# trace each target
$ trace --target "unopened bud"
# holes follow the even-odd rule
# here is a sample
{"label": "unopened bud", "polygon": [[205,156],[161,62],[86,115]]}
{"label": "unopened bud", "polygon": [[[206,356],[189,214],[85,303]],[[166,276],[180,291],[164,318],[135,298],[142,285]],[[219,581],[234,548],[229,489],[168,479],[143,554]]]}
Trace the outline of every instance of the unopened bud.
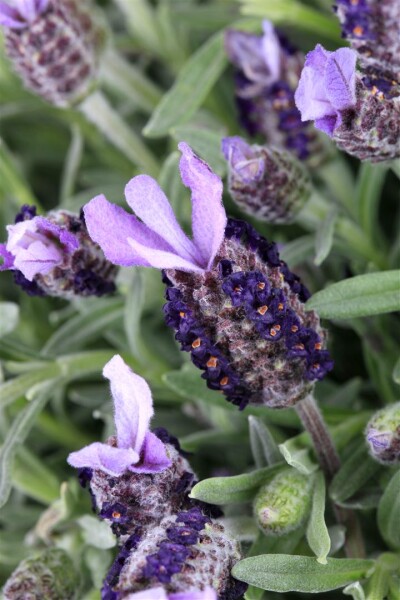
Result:
{"label": "unopened bud", "polygon": [[230,137],[222,140],[222,150],[229,166],[229,190],[232,198],[242,210],[260,220],[275,224],[291,224],[298,213],[310,196],[311,192],[311,184],[305,168],[291,153],[268,148],[264,146],[248,145],[241,137]]}
{"label": "unopened bud", "polygon": [[6,52],[27,88],[47,101],[57,106],[63,107],[70,106],[82,100],[91,90],[95,83],[100,55],[105,39],[105,28],[94,7],[88,1],[68,0],[42,0],[37,2],[20,0],[14,0],[15,7],[0,6],[0,24],[4,26]]}
{"label": "unopened bud", "polygon": [[386,407],[376,413],[369,422],[366,429],[366,437],[372,457],[376,459],[380,463],[388,465],[395,464],[400,462],[400,401],[394,404]]}
{"label": "unopened bud", "polygon": [[51,548],[37,556],[29,558],[23,561],[12,574],[6,583],[4,589],[4,600],[78,600],[79,584],[79,577],[75,570],[72,560],[66,552],[57,548]]}
{"label": "unopened bud", "polygon": [[294,469],[288,469],[276,475],[269,483],[262,487],[255,498],[253,507],[255,516],[259,527],[268,535],[281,536],[297,528],[303,523],[310,511],[310,504],[312,480]]}

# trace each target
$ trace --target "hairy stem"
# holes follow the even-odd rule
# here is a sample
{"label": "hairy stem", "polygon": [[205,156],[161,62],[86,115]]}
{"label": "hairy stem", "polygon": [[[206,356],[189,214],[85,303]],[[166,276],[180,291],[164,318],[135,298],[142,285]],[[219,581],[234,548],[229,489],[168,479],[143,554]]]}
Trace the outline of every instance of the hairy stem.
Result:
{"label": "hairy stem", "polygon": [[[296,405],[296,409],[304,427],[311,437],[318,460],[329,483],[340,467],[340,459],[328,430],[318,407],[313,396],[310,395]],[[364,544],[361,531],[356,513],[354,511],[337,506],[335,506],[335,514],[338,522],[346,526],[346,537],[345,550],[348,557],[361,557],[365,556]]]}

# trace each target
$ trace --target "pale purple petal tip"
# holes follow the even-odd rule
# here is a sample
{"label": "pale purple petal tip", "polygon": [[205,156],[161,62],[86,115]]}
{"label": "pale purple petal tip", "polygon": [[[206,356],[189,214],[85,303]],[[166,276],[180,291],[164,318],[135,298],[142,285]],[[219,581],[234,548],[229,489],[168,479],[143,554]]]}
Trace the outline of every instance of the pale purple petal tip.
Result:
{"label": "pale purple petal tip", "polygon": [[0,271],[11,269],[13,268],[14,264],[14,255],[7,251],[6,246],[5,244],[0,244],[0,256],[3,260],[3,261],[0,265]]}
{"label": "pale purple petal tip", "polygon": [[192,227],[194,244],[201,256],[202,261],[201,266],[209,269],[223,241],[227,218],[222,202],[223,185],[221,179],[212,171],[208,165],[197,156],[185,142],[181,142],[178,147],[182,154],[180,165],[181,178],[185,186],[190,188],[192,193]]}
{"label": "pale purple petal tip", "polygon": [[125,600],[169,600],[169,597],[166,592],[164,588],[161,587],[153,588],[129,594],[125,596]]}
{"label": "pale purple petal tip", "polygon": [[371,429],[368,433],[367,438],[368,443],[372,446],[377,450],[387,449],[390,445],[392,437],[392,434],[389,432],[385,432],[379,431],[375,429]]}
{"label": "pale purple petal tip", "polygon": [[149,387],[144,379],[133,372],[119,355],[115,355],[104,367],[103,374],[109,380],[115,409],[114,415],[117,435],[118,448],[133,448],[137,454],[141,454],[151,418],[154,413],[151,392]]}
{"label": "pale purple petal tip", "polygon": [[35,218],[40,233],[49,234],[54,237],[58,239],[60,243],[64,246],[63,251],[70,253],[79,248],[79,242],[76,236],[70,232],[58,225],[50,221],[44,217],[39,216]]}
{"label": "pale purple petal tip", "polygon": [[338,119],[338,115],[330,115],[315,120],[314,123],[315,127],[320,130],[327,134],[328,136],[332,137],[337,124]]}
{"label": "pale purple petal tip", "polygon": [[114,447],[99,442],[95,442],[85,447],[78,451],[72,453],[68,456],[67,461],[73,468],[85,468],[98,469],[115,476],[120,475],[125,472],[132,463],[138,462],[139,456],[137,452],[131,448],[127,449]]}
{"label": "pale purple petal tip", "polygon": [[170,251],[160,250],[156,248],[152,248],[146,245],[142,244],[136,239],[128,238],[128,242],[135,254],[141,257],[141,260],[149,266],[159,269],[176,269],[188,272],[203,272],[204,268],[200,267],[195,261],[189,261]]}
{"label": "pale purple petal tip", "polygon": [[356,102],[355,85],[356,65],[357,55],[355,51],[349,48],[342,48],[330,54],[327,60],[325,71],[325,86],[327,96],[333,108],[337,110],[342,110],[353,107]]}
{"label": "pale purple petal tip", "polygon": [[165,445],[156,435],[149,431],[148,431],[145,438],[144,445],[142,449],[142,456],[140,464],[131,465],[130,470],[134,472],[149,473],[155,473],[163,471],[171,466],[172,462],[168,457]]}
{"label": "pale purple petal tip", "polygon": [[27,22],[21,18],[21,16],[17,9],[4,2],[0,1],[0,25],[7,27],[11,29],[22,29],[27,27]]}
{"label": "pale purple petal tip", "polygon": [[245,183],[257,182],[261,180],[264,174],[265,168],[265,161],[262,157],[257,155],[254,149],[238,136],[222,139],[222,150],[229,163],[230,174],[235,176],[235,178],[240,180]]}
{"label": "pale purple petal tip", "polygon": [[175,593],[169,594],[168,600],[218,600],[217,594],[215,589],[208,586],[203,590],[190,590],[185,592]]}
{"label": "pale purple petal tip", "polygon": [[281,47],[280,42],[273,25],[269,20],[263,20],[263,27],[262,48],[265,61],[271,74],[272,80],[276,81],[279,79],[281,70]]}

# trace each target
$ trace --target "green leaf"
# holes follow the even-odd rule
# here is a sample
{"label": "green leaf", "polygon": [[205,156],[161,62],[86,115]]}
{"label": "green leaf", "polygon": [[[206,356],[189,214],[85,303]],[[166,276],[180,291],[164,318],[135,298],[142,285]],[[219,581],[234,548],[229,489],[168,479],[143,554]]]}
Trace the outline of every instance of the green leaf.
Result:
{"label": "green leaf", "polygon": [[345,587],[343,591],[344,596],[345,595],[352,596],[354,600],[365,600],[365,593],[359,581],[352,583]]}
{"label": "green leaf", "polygon": [[361,275],[333,284],[327,288],[313,295],[307,302],[306,306],[308,310],[315,310],[322,318],[339,319],[346,319],[385,313],[399,310],[400,304],[399,286],[400,282],[400,270],[387,271]]}
{"label": "green leaf", "polygon": [[78,523],[82,530],[85,543],[100,549],[108,549],[113,548],[116,544],[116,539],[108,522],[102,521],[99,522],[98,518],[88,515],[84,515],[78,519]]}
{"label": "green leaf", "polygon": [[19,306],[12,302],[0,302],[0,338],[6,335],[15,329],[18,323],[19,319]]}
{"label": "green leaf", "polygon": [[381,197],[381,193],[388,169],[388,164],[374,164],[367,162],[361,164],[357,181],[356,196],[356,203],[360,225],[370,240],[375,241],[379,240],[377,228],[379,227],[378,210],[379,201]]}
{"label": "green leaf", "polygon": [[13,486],[26,495],[41,503],[48,505],[55,501],[59,496],[60,482],[55,474],[37,457],[31,451],[22,446],[18,451],[15,457],[12,473],[12,480]]}
{"label": "green leaf", "polygon": [[285,243],[280,251],[280,255],[283,260],[288,263],[289,267],[291,268],[302,263],[313,255],[315,244],[314,235],[304,235],[292,241]]}
{"label": "green leaf", "polygon": [[400,384],[400,358],[399,358],[396,363],[393,370],[393,380],[396,382],[394,383]]}
{"label": "green leaf", "polygon": [[277,463],[282,462],[282,457],[277,444],[268,428],[261,419],[253,416],[249,416],[249,428],[250,444],[256,467],[260,468]]}
{"label": "green leaf", "polygon": [[171,135],[177,142],[184,141],[190,145],[196,153],[198,153],[210,166],[216,173],[222,177],[226,174],[227,168],[227,162],[223,157],[221,151],[221,140],[225,135],[223,131],[219,132],[212,131],[203,127],[194,125],[182,125],[171,130]]}
{"label": "green leaf", "polygon": [[254,497],[259,487],[268,481],[273,477],[283,468],[280,464],[275,466],[267,467],[244,474],[230,477],[218,477],[206,479],[195,485],[190,494],[190,497],[196,499],[209,503],[221,505],[249,501]]}
{"label": "green leaf", "polygon": [[167,135],[172,128],[190,120],[190,119],[201,105],[214,85],[220,77],[226,66],[227,60],[223,43],[224,36],[222,31],[207,40],[205,44],[193,54],[185,64],[171,89],[165,94],[143,131],[144,135],[155,138]]}
{"label": "green leaf", "polygon": [[311,512],[307,528],[307,540],[310,547],[315,554],[319,563],[324,565],[327,564],[327,557],[330,551],[331,545],[331,541],[325,521],[325,500],[326,492],[324,475],[320,472],[316,476],[315,487],[314,487]]}
{"label": "green leaf", "polygon": [[303,438],[294,437],[288,440],[284,443],[279,445],[279,449],[285,460],[289,465],[306,475],[312,474],[314,472],[318,469],[318,465],[312,460],[309,449],[304,447]]}
{"label": "green leaf", "polygon": [[314,265],[320,266],[330,253],[333,242],[334,231],[337,215],[337,210],[334,208],[329,211],[326,217],[321,224],[321,226],[317,229],[315,241],[315,254]]}
{"label": "green leaf", "polygon": [[52,363],[45,363],[45,366],[39,368],[15,378],[7,381],[0,386],[0,406],[4,407],[21,397],[26,395],[32,387],[45,381],[53,380],[57,377],[61,376],[61,370],[58,364]]}
{"label": "green leaf", "polygon": [[400,513],[400,469],[392,477],[383,494],[378,507],[378,525],[382,536],[387,543],[389,547],[400,550],[400,529],[398,520]]}
{"label": "green leaf", "polygon": [[330,496],[334,502],[339,504],[350,498],[366,483],[371,480],[380,469],[379,464],[369,456],[368,450],[364,438],[357,448],[343,464],[333,479],[329,490]]}
{"label": "green leaf", "polygon": [[375,564],[373,560],[343,559],[327,558],[327,565],[321,565],[313,558],[309,557],[277,554],[278,555],[263,555],[242,560],[235,565],[232,571],[233,577],[250,584],[269,591],[282,592],[320,593],[343,587],[366,576]]}

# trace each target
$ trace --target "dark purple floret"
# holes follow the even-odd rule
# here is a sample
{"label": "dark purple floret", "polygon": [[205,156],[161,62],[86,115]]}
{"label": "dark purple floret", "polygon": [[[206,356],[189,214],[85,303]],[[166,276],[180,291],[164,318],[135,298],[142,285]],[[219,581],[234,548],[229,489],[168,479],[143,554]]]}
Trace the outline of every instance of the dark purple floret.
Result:
{"label": "dark purple floret", "polygon": [[46,296],[45,292],[40,288],[36,281],[29,281],[19,270],[13,270],[13,277],[15,284],[21,287],[28,295],[33,296]]}
{"label": "dark purple floret", "polygon": [[203,514],[202,510],[198,507],[194,507],[188,511],[184,511],[177,514],[176,522],[183,523],[189,526],[196,531],[200,531],[204,528],[206,523],[210,522],[209,518]]}
{"label": "dark purple floret", "polygon": [[106,502],[102,506],[100,511],[98,515],[100,518],[107,519],[117,524],[125,524],[130,522],[132,520],[128,514],[127,507],[122,504],[118,502],[114,503]]}
{"label": "dark purple floret", "polygon": [[167,533],[168,539],[173,542],[179,544],[187,545],[191,545],[195,544],[198,540],[198,536],[197,532],[190,527],[180,526],[168,528]]}
{"label": "dark purple floret", "polygon": [[133,550],[135,550],[141,538],[140,529],[137,529],[128,539],[125,543],[108,571],[101,590],[101,600],[117,600],[119,595],[112,589],[117,585],[120,573],[126,561]]}
{"label": "dark purple floret", "polygon": [[165,428],[160,427],[154,429],[153,432],[164,444],[169,444],[173,446],[181,456],[186,457],[193,455],[191,452],[187,452],[182,449],[179,442],[178,438],[170,434]]}
{"label": "dark purple floret", "polygon": [[79,295],[91,295],[100,296],[113,293],[115,291],[116,287],[114,282],[105,279],[95,272],[90,269],[81,269],[74,275],[73,288],[75,293]]}
{"label": "dark purple floret", "polygon": [[36,216],[36,206],[32,205],[23,205],[20,209],[15,218],[15,223],[18,223],[26,220],[30,220]]}
{"label": "dark purple floret", "polygon": [[89,485],[93,475],[93,470],[90,468],[83,467],[83,468],[78,469],[78,480],[80,484],[83,488],[85,488]]}
{"label": "dark purple floret", "polygon": [[247,583],[234,579],[232,576],[227,587],[219,598],[219,600],[238,600],[242,598],[248,587]]}

